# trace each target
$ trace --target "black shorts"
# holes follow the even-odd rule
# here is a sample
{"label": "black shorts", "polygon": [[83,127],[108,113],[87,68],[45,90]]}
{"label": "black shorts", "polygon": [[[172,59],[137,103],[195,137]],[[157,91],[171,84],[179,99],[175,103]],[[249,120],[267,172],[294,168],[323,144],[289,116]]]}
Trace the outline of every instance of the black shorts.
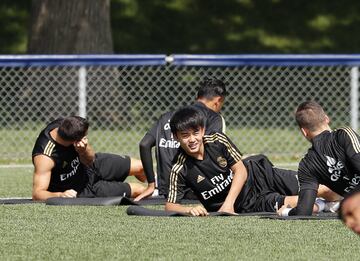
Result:
{"label": "black shorts", "polygon": [[248,193],[252,197],[250,200],[251,212],[272,212],[276,211],[276,207],[280,208],[284,204],[285,196],[290,196],[297,195],[299,190],[299,185],[296,171],[275,168],[268,158],[263,155],[257,155],[245,159],[244,162],[248,171],[248,179],[250,179],[250,189],[254,193]]}
{"label": "black shorts", "polygon": [[107,197],[122,196],[131,197],[131,189],[129,184],[123,181],[128,177],[130,169],[130,158],[127,156],[122,156],[114,154],[104,153],[96,153],[94,162],[92,167],[87,169],[87,174],[89,178],[89,181],[86,187],[79,195],[79,197]]}

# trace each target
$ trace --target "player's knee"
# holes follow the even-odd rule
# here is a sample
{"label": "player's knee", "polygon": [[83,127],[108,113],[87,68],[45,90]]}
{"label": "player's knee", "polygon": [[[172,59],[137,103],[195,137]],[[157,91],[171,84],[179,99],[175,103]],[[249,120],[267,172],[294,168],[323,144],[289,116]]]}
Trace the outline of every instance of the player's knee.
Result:
{"label": "player's knee", "polygon": [[138,175],[143,174],[144,170],[143,171],[143,166],[141,160],[137,159],[131,158],[130,169],[130,175]]}
{"label": "player's knee", "polygon": [[321,197],[328,201],[337,201],[342,199],[342,197],[338,194],[333,191],[326,186],[322,185],[319,185],[318,193],[318,197]]}
{"label": "player's knee", "polygon": [[131,197],[135,197],[139,195],[143,192],[144,192],[146,188],[142,185],[138,183],[129,183],[130,188],[131,192]]}

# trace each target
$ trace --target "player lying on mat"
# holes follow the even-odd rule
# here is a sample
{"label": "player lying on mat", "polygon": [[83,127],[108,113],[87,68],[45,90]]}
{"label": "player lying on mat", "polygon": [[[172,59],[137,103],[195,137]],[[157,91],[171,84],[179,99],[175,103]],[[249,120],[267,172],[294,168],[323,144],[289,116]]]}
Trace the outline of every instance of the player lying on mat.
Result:
{"label": "player lying on mat", "polygon": [[353,191],[360,183],[360,143],[359,136],[354,130],[349,127],[345,127],[332,131],[329,125],[330,119],[319,104],[314,101],[308,101],[299,105],[295,114],[296,120],[304,137],[312,143],[311,147],[300,163],[298,171],[300,187],[299,198],[299,202],[296,208],[287,211],[291,215],[311,215],[311,206],[315,200],[317,187],[321,184],[326,186],[341,196],[345,196]]}
{"label": "player lying on mat", "polygon": [[128,175],[133,175],[141,181],[145,181],[142,165],[140,160],[114,154],[100,153],[95,154],[88,142],[87,135],[89,124],[86,119],[76,116],[73,116],[62,119],[58,119],[50,123],[42,130],[37,139],[33,148],[32,157],[34,167],[32,200],[45,200],[51,197],[65,197],[69,198],[80,197],[101,197],[120,196],[135,197],[141,193],[145,189],[140,183],[125,183],[124,181]]}
{"label": "player lying on mat", "polygon": [[[195,216],[202,216],[207,215],[209,211],[217,211],[233,213],[254,212],[274,212],[283,205],[296,206],[297,201],[298,183],[295,171],[286,170],[275,168],[269,160],[263,155],[252,156],[243,160],[240,152],[225,134],[217,133],[205,135],[204,122],[204,116],[202,112],[193,107],[187,106],[176,111],[170,122],[171,130],[180,144],[181,148],[174,160],[170,176],[169,193],[165,209],[169,211],[176,211],[191,214]],[[187,186],[191,188],[197,196],[203,206],[187,207],[180,204]],[[314,210],[318,210],[315,205]]]}

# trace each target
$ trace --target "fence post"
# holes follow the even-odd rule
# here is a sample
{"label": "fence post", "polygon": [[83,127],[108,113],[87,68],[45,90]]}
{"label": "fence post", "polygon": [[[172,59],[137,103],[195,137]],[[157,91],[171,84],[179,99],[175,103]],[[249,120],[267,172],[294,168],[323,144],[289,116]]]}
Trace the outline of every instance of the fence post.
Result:
{"label": "fence post", "polygon": [[81,66],[79,69],[79,98],[78,102],[79,106],[79,116],[86,118],[87,113],[86,110],[86,84],[87,86],[86,78],[86,74],[87,74],[85,66]]}
{"label": "fence post", "polygon": [[358,85],[359,76],[358,67],[352,67],[351,70],[351,127],[356,131],[358,131],[358,112],[359,108],[358,99],[359,83]]}

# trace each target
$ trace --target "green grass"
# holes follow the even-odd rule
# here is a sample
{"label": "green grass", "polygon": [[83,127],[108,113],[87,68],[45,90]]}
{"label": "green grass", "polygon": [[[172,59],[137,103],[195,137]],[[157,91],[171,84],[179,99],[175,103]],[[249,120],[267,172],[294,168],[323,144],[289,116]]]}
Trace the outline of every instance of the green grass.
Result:
{"label": "green grass", "polygon": [[[284,221],[260,219],[255,217],[172,218],[160,217],[135,217],[126,215],[126,206],[113,207],[75,206],[47,206],[43,204],[32,204],[28,205],[0,205],[0,260],[360,260],[359,237],[345,228],[341,222],[336,220]],[[0,197],[31,197],[32,168],[0,168]],[[163,209],[162,205],[155,208]]]}

